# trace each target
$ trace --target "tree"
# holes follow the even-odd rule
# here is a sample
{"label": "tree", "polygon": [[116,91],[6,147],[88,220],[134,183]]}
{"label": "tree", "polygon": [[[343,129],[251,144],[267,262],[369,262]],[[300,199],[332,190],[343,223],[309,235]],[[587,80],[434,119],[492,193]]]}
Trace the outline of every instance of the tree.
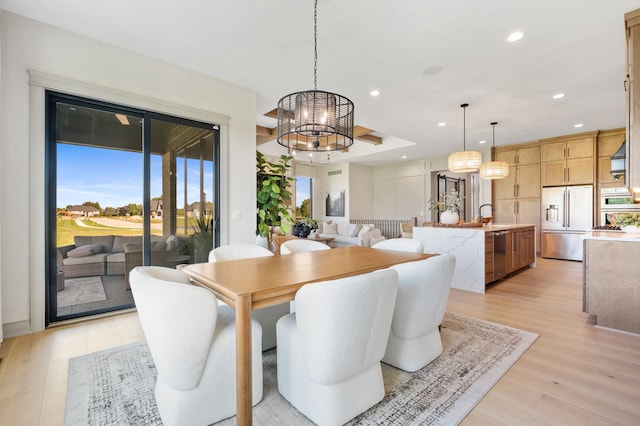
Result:
{"label": "tree", "polygon": [[296,217],[311,217],[311,200],[308,198],[302,201],[300,205],[296,209]]}

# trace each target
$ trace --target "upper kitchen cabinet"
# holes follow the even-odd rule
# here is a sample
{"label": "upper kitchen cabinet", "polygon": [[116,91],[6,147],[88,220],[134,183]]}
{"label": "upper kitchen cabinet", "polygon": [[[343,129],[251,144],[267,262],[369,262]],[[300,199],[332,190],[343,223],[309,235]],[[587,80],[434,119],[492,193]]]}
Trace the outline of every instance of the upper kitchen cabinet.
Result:
{"label": "upper kitchen cabinet", "polygon": [[626,175],[626,186],[633,189],[636,192],[640,192],[640,8],[631,12],[625,13],[625,24],[627,43],[627,89],[628,111],[626,155],[627,160],[626,164],[627,168]]}
{"label": "upper kitchen cabinet", "polygon": [[597,154],[598,162],[597,166],[598,170],[598,187],[617,187],[624,186],[624,178],[617,179],[612,176],[611,171],[611,158],[621,146],[625,139],[626,130],[623,128],[610,130],[600,131],[597,138]]}
{"label": "upper kitchen cabinet", "polygon": [[595,146],[597,131],[583,134],[540,140],[541,154],[542,186],[552,186],[586,184],[593,184],[595,175]]}

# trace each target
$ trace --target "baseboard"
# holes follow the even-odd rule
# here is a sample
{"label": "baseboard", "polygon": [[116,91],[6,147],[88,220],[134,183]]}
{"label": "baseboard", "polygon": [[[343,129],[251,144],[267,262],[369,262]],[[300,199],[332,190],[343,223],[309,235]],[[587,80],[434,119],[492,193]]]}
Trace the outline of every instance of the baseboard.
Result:
{"label": "baseboard", "polygon": [[20,321],[12,323],[2,324],[3,335],[3,339],[15,337],[28,334],[31,334],[31,323],[28,319],[23,321]]}

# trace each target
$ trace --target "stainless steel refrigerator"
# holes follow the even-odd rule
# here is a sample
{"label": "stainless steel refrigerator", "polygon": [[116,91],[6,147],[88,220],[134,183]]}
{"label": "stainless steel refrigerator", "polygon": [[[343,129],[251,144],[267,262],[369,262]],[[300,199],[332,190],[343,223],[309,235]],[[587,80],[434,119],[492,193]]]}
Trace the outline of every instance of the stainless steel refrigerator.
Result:
{"label": "stainless steel refrigerator", "polygon": [[583,241],[586,232],[593,228],[593,185],[576,185],[574,186],[552,187],[543,187],[542,192],[542,257],[549,258],[583,261]]}

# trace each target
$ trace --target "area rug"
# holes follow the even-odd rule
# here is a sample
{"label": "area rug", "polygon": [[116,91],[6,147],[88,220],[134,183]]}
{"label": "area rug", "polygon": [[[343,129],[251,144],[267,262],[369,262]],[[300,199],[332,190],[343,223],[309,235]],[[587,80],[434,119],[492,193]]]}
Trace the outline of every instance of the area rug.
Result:
{"label": "area rug", "polygon": [[[457,425],[530,346],[539,335],[509,327],[447,313],[442,324],[443,355],[416,373],[408,373],[383,364],[386,396],[381,402],[350,422],[349,425]],[[71,359],[69,363],[69,375],[65,425],[162,425],[155,403],[154,394],[156,370],[146,344],[140,342]],[[312,425],[310,421],[291,406],[277,391],[276,375],[276,349],[263,353],[264,377],[264,399],[253,409],[254,423],[261,425]],[[218,423],[222,425],[235,425],[235,417]]]}
{"label": "area rug", "polygon": [[71,278],[65,279],[65,289],[57,293],[57,304],[58,308],[63,307],[94,302],[106,300],[107,299],[100,276],[90,276],[92,277]]}

